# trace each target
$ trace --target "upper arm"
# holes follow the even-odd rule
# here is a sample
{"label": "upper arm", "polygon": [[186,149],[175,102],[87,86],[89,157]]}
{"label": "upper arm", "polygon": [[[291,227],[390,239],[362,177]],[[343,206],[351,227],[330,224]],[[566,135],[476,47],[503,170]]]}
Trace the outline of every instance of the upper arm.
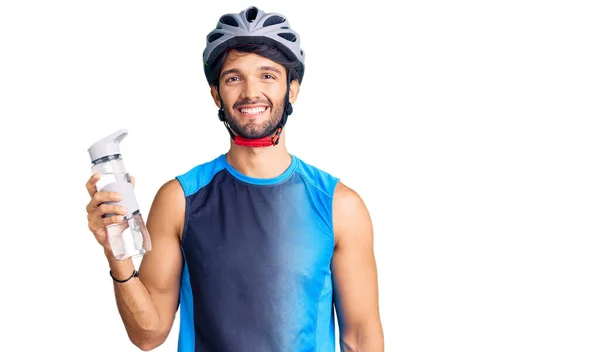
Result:
{"label": "upper arm", "polygon": [[335,248],[332,263],[332,268],[334,284],[334,297],[339,323],[341,339],[349,344],[355,344],[357,340],[366,338],[375,340],[375,345],[382,345],[382,331],[379,312],[377,271],[373,245],[373,233],[372,222],[366,206],[360,196],[353,190],[339,182],[334,195],[333,208],[333,215],[335,238]]}
{"label": "upper arm", "polygon": [[159,313],[162,333],[166,336],[169,332],[172,326],[179,302],[179,290],[182,267],[183,263],[180,242],[180,235],[183,228],[185,216],[185,198],[182,188],[177,180],[173,179],[164,184],[157,193],[150,209],[147,221],[147,228],[151,238],[152,250],[143,256],[140,266],[140,278],[153,300]]}

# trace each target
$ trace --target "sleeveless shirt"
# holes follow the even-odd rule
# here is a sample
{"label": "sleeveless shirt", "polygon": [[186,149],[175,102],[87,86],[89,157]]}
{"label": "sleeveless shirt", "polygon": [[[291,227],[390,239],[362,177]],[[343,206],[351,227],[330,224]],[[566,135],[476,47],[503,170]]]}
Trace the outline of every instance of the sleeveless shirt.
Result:
{"label": "sleeveless shirt", "polygon": [[335,352],[335,332],[333,298],[333,285],[330,267],[334,246],[332,211],[333,195],[338,179],[292,155],[291,164],[280,176],[268,179],[248,177],[233,168],[223,154],[213,160],[196,166],[185,173],[176,177],[184,191],[186,203],[185,221],[181,244],[183,260],[180,294],[180,327],[178,345],[178,352]]}

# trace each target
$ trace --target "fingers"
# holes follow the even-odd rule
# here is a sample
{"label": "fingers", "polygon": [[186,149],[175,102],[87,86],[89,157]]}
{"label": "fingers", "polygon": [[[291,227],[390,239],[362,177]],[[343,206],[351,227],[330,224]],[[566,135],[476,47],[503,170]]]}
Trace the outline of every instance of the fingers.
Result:
{"label": "fingers", "polygon": [[[121,206],[113,204],[101,204],[88,214],[88,225],[90,229],[95,233],[99,232],[109,225],[122,222],[124,219],[124,215],[127,214],[127,209]],[[105,214],[116,214],[108,217],[104,217]]]}
{"label": "fingers", "polygon": [[[86,183],[86,188],[91,198],[86,207],[88,222],[88,227],[101,245],[105,246],[108,234],[106,230],[106,226],[118,224],[123,230],[128,227],[128,223],[123,220],[128,211],[126,208],[117,204],[112,204],[122,200],[121,194],[117,192],[113,192],[99,191],[97,187],[97,183],[101,178],[100,173],[94,173]],[[135,177],[128,175],[129,181],[135,188]],[[111,216],[105,217],[106,214]]]}
{"label": "fingers", "polygon": [[125,215],[127,214],[127,210],[125,207],[114,204],[102,204],[97,207],[89,214],[91,218],[101,218],[106,214],[110,214]]}
{"label": "fingers", "polygon": [[102,225],[103,226],[107,226],[112,224],[119,223],[123,222],[124,218],[124,217],[120,215],[115,215],[117,216],[113,216],[101,219],[100,222]]}
{"label": "fingers", "polygon": [[94,173],[89,179],[86,184],[86,189],[87,189],[90,196],[92,196],[97,192],[96,185],[96,184],[100,178],[100,176],[98,173]]}
{"label": "fingers", "polygon": [[89,229],[95,234],[97,235],[103,232],[107,226],[115,224],[120,224],[125,227],[128,226],[127,222],[124,222],[124,216],[120,215],[117,215],[104,218],[98,218],[94,220],[90,220],[88,223]]}
{"label": "fingers", "polygon": [[90,201],[86,207],[87,213],[91,213],[103,203],[108,202],[117,202],[121,200],[122,196],[117,192],[97,192],[92,195],[92,197]]}

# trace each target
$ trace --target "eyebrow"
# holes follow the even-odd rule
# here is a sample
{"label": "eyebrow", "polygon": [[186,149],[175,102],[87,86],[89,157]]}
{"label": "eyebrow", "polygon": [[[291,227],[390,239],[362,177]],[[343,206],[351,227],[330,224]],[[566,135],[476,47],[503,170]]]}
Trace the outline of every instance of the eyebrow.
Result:
{"label": "eyebrow", "polygon": [[271,66],[262,66],[257,70],[260,71],[271,71],[280,74],[282,74],[280,70],[278,68]]}
{"label": "eyebrow", "polygon": [[[277,68],[273,66],[262,66],[257,69],[257,71],[269,71],[274,72],[278,74],[282,74],[282,72]],[[221,78],[229,74],[235,73],[236,74],[240,74],[241,72],[240,70],[236,68],[232,68],[221,73]]]}

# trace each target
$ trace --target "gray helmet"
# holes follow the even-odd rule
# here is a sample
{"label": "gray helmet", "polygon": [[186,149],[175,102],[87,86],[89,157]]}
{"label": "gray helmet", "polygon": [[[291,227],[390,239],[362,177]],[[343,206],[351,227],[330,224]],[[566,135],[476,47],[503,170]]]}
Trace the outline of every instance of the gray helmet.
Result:
{"label": "gray helmet", "polygon": [[236,45],[243,44],[267,44],[275,47],[284,53],[288,58],[299,62],[300,66],[297,70],[301,84],[304,73],[304,53],[300,46],[300,35],[290,28],[289,23],[283,15],[275,13],[266,13],[256,7],[252,6],[238,13],[226,14],[220,18],[215,29],[206,36],[206,47],[203,54],[205,76],[208,78],[210,67],[224,51]]}

